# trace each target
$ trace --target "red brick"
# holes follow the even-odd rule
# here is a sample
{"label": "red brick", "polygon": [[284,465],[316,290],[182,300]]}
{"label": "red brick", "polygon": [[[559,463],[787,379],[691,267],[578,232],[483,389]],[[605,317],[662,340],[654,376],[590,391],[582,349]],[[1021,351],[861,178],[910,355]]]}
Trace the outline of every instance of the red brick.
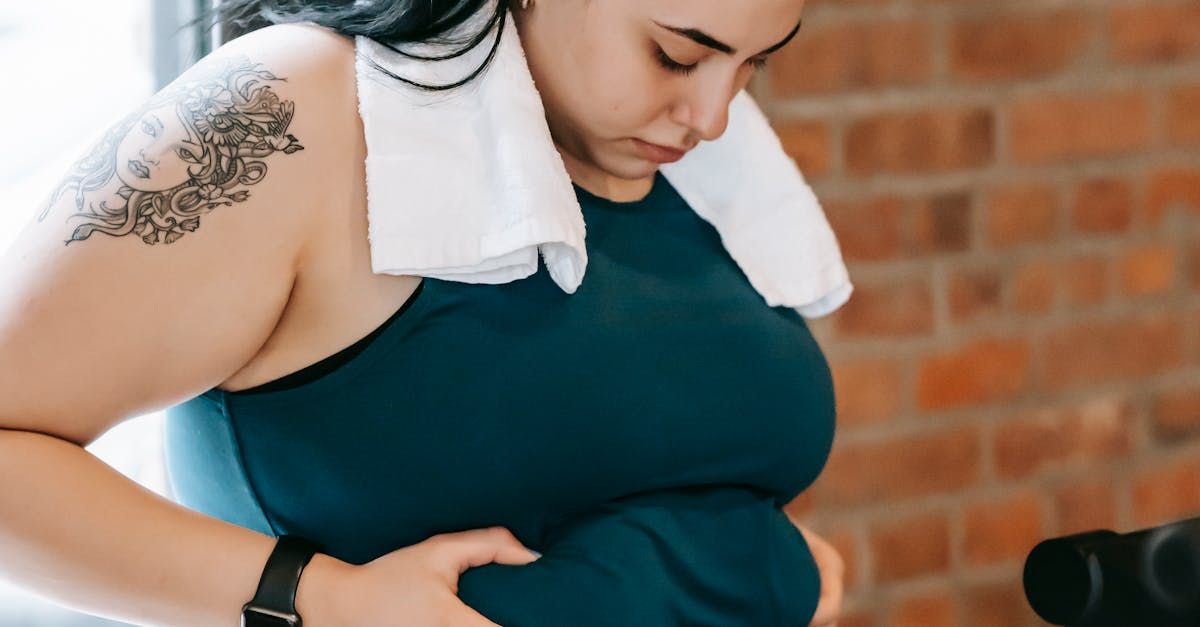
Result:
{"label": "red brick", "polygon": [[[1194,325],[1194,328],[1200,328],[1200,305],[1192,309],[1194,310],[1189,315],[1190,323]],[[1193,362],[1200,365],[1200,350],[1193,350]]]}
{"label": "red brick", "polygon": [[959,109],[952,108],[884,113],[856,121],[849,128],[846,139],[846,165],[849,173],[855,175],[869,175],[883,173],[925,173],[966,169],[987,165],[994,160],[994,115],[989,109]]}
{"label": "red brick", "polygon": [[1038,495],[1033,493],[1021,493],[990,502],[975,502],[964,507],[964,557],[968,565],[987,564],[1024,557],[1044,536],[1044,511]]}
{"label": "red brick", "polygon": [[950,280],[949,295],[949,306],[952,319],[958,322],[969,321],[981,317],[1000,313],[1002,306],[1002,279],[999,272],[994,269],[956,272]]}
{"label": "red brick", "polygon": [[1101,398],[1078,406],[1039,409],[1004,421],[997,426],[994,436],[994,459],[998,476],[1006,478],[1021,478],[1034,474],[1098,465],[1126,455],[1132,450],[1131,434],[1133,427],[1132,409],[1122,400]]}
{"label": "red brick", "polygon": [[779,137],[786,152],[794,161],[806,179],[815,178],[828,174],[831,169],[831,140],[829,128],[824,122],[809,120],[773,120],[771,125]]}
{"label": "red brick", "polygon": [[[876,614],[869,608],[859,608],[854,610],[845,610],[839,617],[835,627],[876,627]],[[864,2],[873,0],[855,0]]]}
{"label": "red brick", "polygon": [[1049,185],[1033,184],[993,190],[989,196],[987,227],[989,243],[996,248],[1032,242],[1043,242],[1054,238],[1058,229],[1058,192]]}
{"label": "red brick", "polygon": [[1133,508],[1135,524],[1139,527],[1158,525],[1184,518],[1200,516],[1200,460],[1193,456],[1161,463],[1153,467],[1137,471],[1131,482],[1131,503]]}
{"label": "red brick", "polygon": [[1023,589],[1021,568],[1013,565],[1010,572],[1001,583],[970,584],[964,592],[963,599],[965,619],[961,625],[973,627],[1044,627],[1048,624],[1040,619],[1029,605]]}
{"label": "red brick", "polygon": [[1187,272],[1190,277],[1190,285],[1193,290],[1200,291],[1200,238],[1197,238],[1188,244],[1188,268]]}
{"label": "red brick", "polygon": [[1096,385],[1119,379],[1130,379],[1159,373],[1182,364],[1183,327],[1178,320],[1162,312],[1154,312],[1143,316],[1101,321],[1085,320],[1051,332],[1042,343],[1045,362],[1040,379],[1049,389],[1061,389],[1084,385]]}
{"label": "red brick", "polygon": [[1149,99],[1145,92],[1132,92],[1041,96],[1025,98],[1016,104],[1011,113],[1011,147],[1013,159],[1019,163],[1032,164],[1129,153],[1148,146],[1152,136]]}
{"label": "red brick", "polygon": [[1026,388],[1030,363],[1030,351],[1027,341],[1020,339],[980,338],[947,351],[936,353],[925,358],[918,369],[917,404],[920,410],[942,410],[1012,399]]}
{"label": "red brick", "polygon": [[1154,404],[1153,415],[1154,432],[1158,439],[1168,444],[1200,434],[1200,386],[1170,390],[1159,395]]}
{"label": "red brick", "polygon": [[951,70],[960,78],[982,80],[1043,76],[1066,69],[1081,57],[1092,34],[1091,22],[1080,10],[1059,10],[1008,14],[994,11],[982,16],[964,18],[953,25],[950,35]]}
{"label": "red brick", "polygon": [[980,465],[979,431],[974,427],[954,427],[929,433],[889,437],[882,440],[840,443],[832,449],[827,465],[813,487],[816,501],[822,506],[835,505],[858,505],[958,490],[974,485],[979,481]]}
{"label": "red brick", "polygon": [[1064,293],[1067,302],[1072,305],[1093,305],[1100,304],[1106,301],[1109,291],[1109,262],[1105,257],[1097,255],[1075,257],[1064,262],[1062,268],[1062,275],[1064,279]]}
{"label": "red brick", "polygon": [[916,255],[936,253],[965,251],[970,248],[971,194],[964,192],[946,192],[922,199],[914,209],[912,233],[909,238],[909,248],[911,253]]}
{"label": "red brick", "polygon": [[1104,479],[1086,479],[1064,486],[1057,490],[1054,497],[1057,511],[1057,526],[1050,532],[1054,535],[1064,535],[1099,529],[1116,529],[1117,523],[1115,492],[1111,481]]}
{"label": "red brick", "polygon": [[876,580],[884,583],[948,571],[950,561],[949,521],[945,513],[935,512],[920,514],[873,524],[870,533],[870,542],[874,559]]}
{"label": "red brick", "polygon": [[1169,244],[1156,244],[1142,245],[1127,252],[1118,263],[1119,286],[1126,295],[1137,296],[1167,292],[1173,286],[1177,263],[1175,248]]}
{"label": "red brick", "polygon": [[906,336],[927,334],[932,331],[933,323],[932,291],[929,282],[922,280],[906,280],[883,283],[856,282],[855,295],[833,316],[838,333],[851,336]]}
{"label": "red brick", "polygon": [[892,607],[888,621],[889,627],[955,627],[961,624],[957,614],[957,608],[953,594],[950,590],[945,590],[940,593],[931,594],[926,593],[901,599]]}
{"label": "red brick", "polygon": [[1127,180],[1105,178],[1085,181],[1078,186],[1076,200],[1072,214],[1072,222],[1077,230],[1090,233],[1101,232],[1125,232],[1131,227],[1134,209],[1132,190]]}
{"label": "red brick", "polygon": [[794,41],[779,52],[768,67],[773,95],[780,97],[893,85],[908,85],[926,82],[932,73],[931,43],[933,39],[928,26],[923,20],[889,20],[825,25],[811,24]]}
{"label": "red brick", "polygon": [[1171,91],[1168,97],[1167,110],[1168,120],[1167,133],[1171,141],[1176,144],[1184,144],[1200,142],[1200,84],[1193,84],[1180,86]]}
{"label": "red brick", "polygon": [[1109,15],[1108,26],[1110,56],[1114,59],[1139,62],[1155,62],[1174,61],[1200,55],[1200,7],[1192,1],[1168,3],[1139,3],[1114,7]]}
{"label": "red brick", "polygon": [[858,426],[876,424],[892,419],[900,410],[902,396],[901,383],[902,378],[901,364],[898,360],[883,358],[832,362],[831,367],[835,388],[838,426]]}
{"label": "red brick", "polygon": [[1192,212],[1200,212],[1200,168],[1186,168],[1181,167],[1164,169],[1154,173],[1149,179],[1146,204],[1148,223],[1157,224],[1162,216],[1176,206],[1184,206]]}
{"label": "red brick", "polygon": [[857,202],[826,202],[823,208],[846,261],[874,261],[895,258],[901,253],[904,239],[903,230],[904,207],[900,198],[893,196],[885,196]]}
{"label": "red brick", "polygon": [[1012,280],[1013,300],[1013,307],[1017,312],[1029,314],[1047,312],[1053,306],[1057,282],[1056,277],[1056,264],[1048,261],[1033,261],[1021,265],[1015,272]]}

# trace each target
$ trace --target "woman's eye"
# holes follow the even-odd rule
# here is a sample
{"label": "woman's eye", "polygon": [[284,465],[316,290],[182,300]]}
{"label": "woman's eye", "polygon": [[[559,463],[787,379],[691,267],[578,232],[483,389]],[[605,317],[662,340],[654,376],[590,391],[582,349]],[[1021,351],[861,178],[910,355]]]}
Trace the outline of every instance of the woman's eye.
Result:
{"label": "woman's eye", "polygon": [[[666,69],[684,75],[690,74],[696,68],[697,64],[686,65],[678,63],[669,57],[661,47],[657,47],[657,55],[659,63]],[[753,58],[746,60],[756,71],[764,69],[767,63],[767,58]]]}
{"label": "woman's eye", "polygon": [[666,69],[684,75],[690,74],[695,68],[697,64],[687,65],[680,64],[668,57],[661,47],[657,47],[657,57],[660,64]]}
{"label": "woman's eye", "polygon": [[143,131],[148,134],[152,136],[157,136],[157,132],[153,125],[148,122],[144,120],[141,123]]}

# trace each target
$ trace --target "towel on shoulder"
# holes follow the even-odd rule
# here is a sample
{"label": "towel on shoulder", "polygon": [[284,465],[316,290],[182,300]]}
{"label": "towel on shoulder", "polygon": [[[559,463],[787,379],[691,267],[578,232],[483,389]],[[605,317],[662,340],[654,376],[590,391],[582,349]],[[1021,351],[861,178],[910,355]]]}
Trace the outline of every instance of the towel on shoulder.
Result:
{"label": "towel on shoulder", "polygon": [[[488,69],[464,86],[444,92],[425,92],[385,74],[379,67],[421,84],[449,84],[468,76],[491,51],[494,33],[466,54],[439,62],[410,58],[373,39],[356,36],[356,70],[359,111],[365,131],[367,203],[372,270],[376,273],[421,276],[468,283],[505,283],[536,273],[539,252],[556,285],[573,294],[584,278],[587,262],[584,219],[568,174],[553,141],[511,14],[506,14],[500,43]],[[769,306],[790,306],[808,319],[827,315],[845,303],[853,290],[838,244],[815,195],[751,96],[743,90],[731,102],[727,130],[716,141],[702,142],[679,161],[660,166],[661,173],[698,215],[714,226],[728,252]],[[493,11],[484,9],[458,28],[465,33],[478,32]],[[426,56],[446,51],[433,43],[403,44],[403,51]]]}

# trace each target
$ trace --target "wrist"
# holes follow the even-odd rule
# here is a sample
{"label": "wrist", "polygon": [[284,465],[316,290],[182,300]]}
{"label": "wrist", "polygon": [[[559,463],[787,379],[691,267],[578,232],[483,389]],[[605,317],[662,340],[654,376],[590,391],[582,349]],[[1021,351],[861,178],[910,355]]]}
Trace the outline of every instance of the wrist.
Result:
{"label": "wrist", "polygon": [[305,627],[343,627],[353,624],[352,618],[344,608],[345,598],[341,591],[341,587],[346,575],[354,566],[332,556],[318,552],[312,558],[301,574],[297,589],[295,604],[297,613],[301,616]]}

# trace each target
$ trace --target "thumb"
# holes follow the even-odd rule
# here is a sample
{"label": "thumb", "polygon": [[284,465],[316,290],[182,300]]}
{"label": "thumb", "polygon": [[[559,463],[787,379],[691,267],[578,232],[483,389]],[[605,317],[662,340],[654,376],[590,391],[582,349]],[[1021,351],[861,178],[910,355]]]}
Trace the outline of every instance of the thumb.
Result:
{"label": "thumb", "polygon": [[505,543],[497,552],[495,561],[500,563],[509,564],[523,565],[534,562],[541,557],[541,553],[527,547],[515,539],[512,543]]}
{"label": "thumb", "polygon": [[540,553],[536,553],[527,547],[509,530],[501,525],[489,528],[464,532],[471,535],[476,542],[472,542],[473,549],[471,559],[471,565],[475,566],[490,562],[495,562],[504,564],[523,565],[533,562],[540,557]]}

